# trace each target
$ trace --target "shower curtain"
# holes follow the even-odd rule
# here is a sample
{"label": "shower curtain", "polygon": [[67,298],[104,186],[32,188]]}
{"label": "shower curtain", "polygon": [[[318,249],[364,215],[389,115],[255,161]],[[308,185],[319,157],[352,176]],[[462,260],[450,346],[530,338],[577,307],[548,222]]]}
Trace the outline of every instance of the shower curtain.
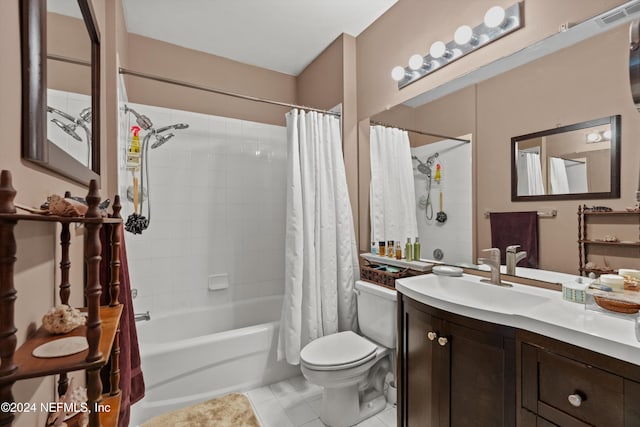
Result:
{"label": "shower curtain", "polygon": [[319,337],[346,330],[355,330],[357,326],[356,303],[353,288],[359,274],[358,260],[351,206],[347,188],[342,149],[339,119],[333,116],[293,109],[286,115],[288,152],[285,260],[285,289],[279,334],[278,360],[284,359],[291,364],[300,364],[299,353],[306,344]]}
{"label": "shower curtain", "polygon": [[414,238],[418,236],[413,168],[408,133],[403,130],[381,126],[370,126],[370,149],[371,173],[370,196],[371,240],[376,242],[389,240],[400,241],[403,247],[407,238]]}
{"label": "shower curtain", "polygon": [[552,194],[566,194],[570,193],[567,172],[565,163],[564,159],[560,158],[550,157],[550,178],[551,184]]}
{"label": "shower curtain", "polygon": [[517,169],[518,179],[518,195],[544,195],[545,193],[541,167],[540,156],[538,153],[530,152],[519,152]]}

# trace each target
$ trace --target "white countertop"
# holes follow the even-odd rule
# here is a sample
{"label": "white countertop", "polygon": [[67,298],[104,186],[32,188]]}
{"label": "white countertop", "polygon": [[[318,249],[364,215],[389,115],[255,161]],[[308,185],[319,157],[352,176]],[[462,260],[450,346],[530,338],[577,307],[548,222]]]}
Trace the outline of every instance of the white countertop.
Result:
{"label": "white countertop", "polygon": [[585,309],[585,305],[564,301],[560,292],[510,282],[514,287],[502,287],[481,282],[481,277],[466,274],[461,277],[447,277],[429,274],[396,280],[396,289],[403,294],[424,304],[456,314],[476,319],[526,330],[578,346],[635,364],[640,366],[640,342],[636,339],[634,316],[622,317]]}

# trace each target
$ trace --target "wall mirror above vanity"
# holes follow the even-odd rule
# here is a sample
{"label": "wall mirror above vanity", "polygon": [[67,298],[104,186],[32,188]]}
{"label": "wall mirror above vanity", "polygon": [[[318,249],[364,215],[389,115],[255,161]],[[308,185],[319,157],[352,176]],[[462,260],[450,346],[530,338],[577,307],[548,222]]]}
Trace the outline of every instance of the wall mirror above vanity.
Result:
{"label": "wall mirror above vanity", "polygon": [[620,129],[621,115],[616,115],[532,133],[511,138],[511,191],[512,201],[523,201],[616,198],[620,197]]}
{"label": "wall mirror above vanity", "polygon": [[22,158],[86,186],[91,179],[100,179],[100,141],[99,134],[100,40],[97,23],[90,0],[20,0],[21,26],[23,96],[22,119]]}
{"label": "wall mirror above vanity", "polygon": [[[468,149],[468,175],[460,186],[469,189],[467,195],[455,185],[461,162],[452,169],[445,158],[440,185],[431,184],[431,199],[435,212],[439,212],[439,192],[444,191],[444,207],[448,220],[441,224],[427,218],[425,211],[426,177],[418,168],[419,162],[412,162],[416,191],[416,216],[424,259],[437,260],[433,246],[443,255],[441,262],[472,268],[476,267],[481,250],[493,246],[488,212],[558,212],[552,216],[538,216],[538,269],[549,270],[543,281],[560,282],[579,273],[576,211],[579,204],[608,206],[617,211],[635,204],[638,170],[638,149],[633,142],[633,135],[640,131],[640,126],[627,81],[619,77],[628,73],[628,24],[606,27],[595,18],[552,36],[536,45],[484,67],[474,78],[474,72],[373,115],[372,120],[401,128],[468,139],[472,143],[448,151],[449,155],[461,156]],[[528,152],[538,153],[541,179],[540,193],[518,192],[518,176],[526,172],[517,168],[517,156]],[[370,214],[368,197],[370,170],[360,167],[360,189],[360,249],[368,251]],[[409,132],[412,150],[421,150],[420,161],[425,162],[444,138],[429,138]],[[614,267],[638,268],[637,263],[626,258],[619,255],[592,251],[593,261],[599,265],[609,263]],[[574,180],[568,190],[555,192],[550,177],[552,165],[563,167],[568,180]],[[519,267],[515,275],[530,278],[545,272]],[[369,165],[368,146],[360,144],[360,165]],[[620,231],[605,223],[601,234],[625,234],[628,227]],[[468,227],[452,227],[456,219],[469,215]],[[369,141],[365,121],[360,122],[360,138]],[[596,64],[588,59],[595,51],[602,57]],[[452,246],[455,241],[467,250],[459,251]]]}

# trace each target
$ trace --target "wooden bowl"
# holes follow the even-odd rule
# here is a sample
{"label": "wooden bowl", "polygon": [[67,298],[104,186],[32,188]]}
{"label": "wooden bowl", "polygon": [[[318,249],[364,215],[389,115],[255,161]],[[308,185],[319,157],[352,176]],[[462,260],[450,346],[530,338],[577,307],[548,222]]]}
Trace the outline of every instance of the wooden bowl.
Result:
{"label": "wooden bowl", "polygon": [[608,310],[616,312],[628,314],[632,314],[637,313],[640,309],[640,304],[636,303],[622,301],[609,299],[604,297],[594,295],[594,299],[597,304],[601,307]]}

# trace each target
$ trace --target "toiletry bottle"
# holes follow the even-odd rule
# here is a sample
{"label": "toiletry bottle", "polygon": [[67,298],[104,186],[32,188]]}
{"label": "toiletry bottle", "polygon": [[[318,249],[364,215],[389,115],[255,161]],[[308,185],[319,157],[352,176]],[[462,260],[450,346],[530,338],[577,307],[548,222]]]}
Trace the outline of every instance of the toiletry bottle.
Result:
{"label": "toiletry bottle", "polygon": [[389,240],[387,243],[387,255],[388,257],[393,258],[394,256],[394,242],[393,240]]}
{"label": "toiletry bottle", "polygon": [[377,253],[377,248],[376,243],[377,242],[373,241],[371,243],[371,253],[374,255],[378,254]]}
{"label": "toiletry bottle", "polygon": [[420,244],[419,239],[417,236],[415,239],[415,242],[413,246],[413,259],[417,261],[419,261],[421,257],[420,252]]}
{"label": "toiletry bottle", "polygon": [[386,252],[385,241],[380,241],[379,244],[379,255],[381,256],[385,256],[386,254]]}
{"label": "toiletry bottle", "polygon": [[399,241],[396,242],[395,253],[395,257],[397,260],[401,260],[402,258],[402,249]]}
{"label": "toiletry bottle", "polygon": [[411,243],[411,239],[409,238],[407,238],[407,242],[405,246],[405,255],[406,261],[412,261],[413,259],[413,247]]}
{"label": "toiletry bottle", "polygon": [[131,129],[132,134],[133,134],[129,150],[132,153],[140,153],[140,142],[139,135],[138,135],[141,128],[137,126],[132,126]]}

